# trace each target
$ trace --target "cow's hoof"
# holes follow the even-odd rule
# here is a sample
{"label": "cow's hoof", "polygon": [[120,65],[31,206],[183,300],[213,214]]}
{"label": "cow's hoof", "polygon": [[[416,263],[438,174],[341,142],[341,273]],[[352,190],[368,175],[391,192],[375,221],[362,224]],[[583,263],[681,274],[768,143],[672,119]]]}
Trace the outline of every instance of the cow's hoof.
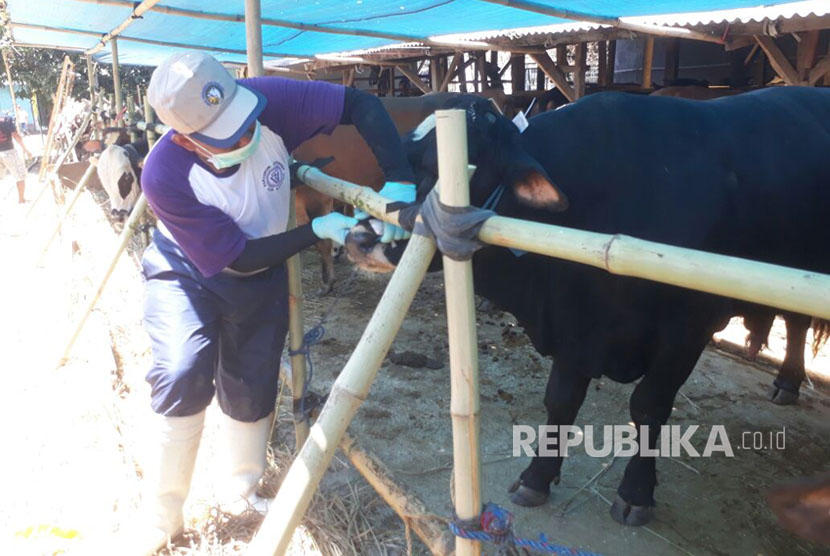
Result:
{"label": "cow's hoof", "polygon": [[636,506],[625,502],[618,494],[610,510],[610,514],[614,520],[623,525],[632,526],[642,526],[651,521],[654,516],[654,508],[650,506]]}
{"label": "cow's hoof", "polygon": [[536,507],[544,504],[549,499],[549,493],[535,490],[521,484],[521,480],[517,480],[509,489],[511,502],[517,505],[525,507]]}
{"label": "cow's hoof", "polygon": [[778,405],[792,405],[796,404],[799,397],[799,393],[794,393],[788,390],[780,388],[774,384],[770,390],[769,400]]}
{"label": "cow's hoof", "polygon": [[323,297],[328,295],[332,293],[333,289],[333,282],[328,284],[324,283],[321,286],[314,294],[318,297]]}

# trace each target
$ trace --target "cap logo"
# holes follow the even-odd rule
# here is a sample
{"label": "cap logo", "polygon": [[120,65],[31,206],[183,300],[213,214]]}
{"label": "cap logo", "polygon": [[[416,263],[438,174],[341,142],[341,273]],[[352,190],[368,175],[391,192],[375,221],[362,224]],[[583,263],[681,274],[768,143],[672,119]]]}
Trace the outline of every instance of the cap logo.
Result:
{"label": "cap logo", "polygon": [[202,91],[202,97],[205,103],[209,106],[217,106],[224,100],[224,92],[222,86],[216,82],[208,82],[204,87]]}

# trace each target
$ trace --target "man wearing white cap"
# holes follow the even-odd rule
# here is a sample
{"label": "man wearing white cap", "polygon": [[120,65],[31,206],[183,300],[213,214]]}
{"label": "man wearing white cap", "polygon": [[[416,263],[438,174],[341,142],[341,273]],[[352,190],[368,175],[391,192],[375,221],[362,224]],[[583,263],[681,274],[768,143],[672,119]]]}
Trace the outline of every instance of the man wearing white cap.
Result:
{"label": "man wearing white cap", "polygon": [[[144,192],[160,221],[142,261],[146,279],[145,326],[151,338],[154,362],[146,378],[152,387],[152,408],[159,416],[158,456],[148,470],[148,523],[139,553],[152,553],[183,529],[182,507],[189,490],[206,409],[216,393],[222,415],[221,431],[227,445],[226,489],[219,500],[229,505],[263,507],[254,490],[265,469],[265,458],[278,386],[278,369],[287,329],[288,305],[285,260],[323,238],[342,243],[349,228],[358,221],[337,213],[314,219],[311,223],[286,232],[290,199],[289,154],[296,146],[318,133],[331,133],[338,124],[354,124],[378,159],[388,181],[381,193],[394,201],[411,202],[415,197],[414,179],[392,121],[375,97],[351,88],[320,82],[263,77],[235,81],[215,59],[205,54],[190,52],[171,55],[153,72],[147,98],[163,122],[174,129],[160,139],[146,158],[141,181]],[[385,231],[386,240],[403,238],[404,231],[390,226]]]}

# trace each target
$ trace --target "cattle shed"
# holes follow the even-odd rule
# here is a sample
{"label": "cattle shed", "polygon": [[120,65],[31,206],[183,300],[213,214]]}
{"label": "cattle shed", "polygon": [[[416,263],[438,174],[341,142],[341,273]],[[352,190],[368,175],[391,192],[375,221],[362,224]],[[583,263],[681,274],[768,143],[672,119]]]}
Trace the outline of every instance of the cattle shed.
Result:
{"label": "cattle shed", "polygon": [[[670,87],[692,85],[728,95],[773,85],[830,86],[830,1],[800,0],[758,6],[758,0],[467,0],[245,1],[233,5],[215,0],[4,0],[0,4],[7,48],[57,48],[85,53],[91,78],[97,64],[112,64],[115,86],[112,96],[90,84],[90,103],[77,134],[56,142],[42,169],[40,197],[50,188],[48,171],[58,173],[88,124],[100,115],[117,126],[119,118],[130,124],[129,131],[147,130],[150,142],[167,128],[157,126],[146,99],[119,90],[119,65],[155,65],[175,50],[194,49],[208,52],[243,76],[277,75],[295,79],[326,80],[364,89],[380,96],[417,96],[441,92],[468,92],[490,97],[508,117],[522,111],[535,114],[604,90],[648,94]],[[377,455],[397,434],[423,453],[407,456],[407,445],[384,457],[398,469],[427,464],[429,444],[398,426],[383,428],[380,441],[372,436],[373,420],[396,419],[384,406],[367,404],[373,412],[355,426],[361,439],[344,432],[369,394],[369,389],[397,332],[430,335],[426,327],[407,328],[402,322],[422,280],[436,245],[419,236],[412,240],[383,297],[364,292],[379,306],[361,338],[343,320],[334,326],[358,345],[344,366],[325,362],[323,382],[333,390],[316,425],[296,419],[297,458],[249,553],[283,554],[338,446],[432,553],[481,554],[482,542],[458,532],[459,523],[470,529],[483,501],[479,483],[502,483],[510,472],[497,458],[481,459],[478,426],[496,427],[497,417],[479,417],[477,323],[473,301],[471,265],[444,258],[444,283],[431,282],[432,294],[447,289],[448,345],[452,376],[438,382],[453,394],[433,400],[444,411],[452,404],[453,435],[428,425],[423,432],[443,442],[442,454],[455,444],[455,468],[427,470],[426,475],[450,470],[454,484],[454,508],[431,488],[408,489],[395,482]],[[691,527],[672,528],[671,520],[681,518],[695,498],[674,490],[679,502],[668,507],[666,527],[604,534],[592,532],[604,522],[593,514],[577,525],[570,520],[594,501],[607,501],[598,484],[617,458],[613,456],[597,468],[593,459],[580,464],[578,476],[585,475],[551,521],[529,510],[517,510],[517,519],[533,525],[515,528],[527,537],[556,528],[551,543],[541,537],[534,548],[564,553],[573,545],[588,546],[596,533],[596,550],[609,554],[718,554],[730,551],[728,535],[719,530],[697,544]],[[693,274],[695,254],[609,237],[573,239],[587,252],[603,241],[607,251],[595,260],[541,243],[557,231],[535,228],[516,240],[507,224],[490,220],[482,230],[489,243],[586,262],[606,270],[729,295],[728,286],[698,286],[696,281],[673,280],[658,268],[668,259]],[[681,419],[690,422],[709,412],[721,419],[754,419],[766,435],[778,424],[762,407],[730,412],[727,406],[743,397],[733,391],[756,386],[751,375],[728,376],[707,356],[703,361],[707,381],[729,383],[731,391],[718,400],[682,408]],[[291,356],[284,366],[296,409],[304,398],[308,342],[304,332],[300,256],[288,262],[292,277]],[[788,309],[827,308],[820,293],[830,277],[769,267],[770,282],[735,294],[755,302],[779,285],[789,284],[791,296],[781,303]],[[120,257],[142,221],[146,203],[142,195],[122,232],[109,266],[86,301],[61,360],[65,364]],[[467,186],[466,141],[462,123],[444,123],[439,141],[444,181]],[[306,183],[387,220],[381,197],[329,179],[304,166]],[[744,519],[736,545],[742,550],[781,552],[791,538],[764,530],[751,538],[756,521],[768,528],[771,519],[752,515]],[[809,416],[780,418],[804,440],[815,440],[811,428],[826,431],[827,395],[817,391],[806,396]],[[520,397],[521,383],[501,375],[511,387],[490,392],[498,419],[534,418],[526,407],[496,407]],[[702,488],[719,474],[716,462],[676,463],[695,477],[688,488]],[[56,235],[92,175],[91,166],[77,169],[75,192],[59,217]],[[825,437],[799,452],[805,459],[797,469],[813,470],[828,448]],[[593,418],[611,419],[602,409],[619,402],[621,389],[604,384],[600,405],[588,411]],[[724,514],[744,493],[733,485],[712,497],[712,506]],[[612,267],[609,252],[615,240],[621,251],[643,255],[629,266]],[[56,97],[56,110],[70,94],[74,67],[67,61]],[[718,260],[708,274],[739,275],[742,263]],[[421,320],[440,319],[441,302],[429,297],[428,309],[413,309]],[[780,457],[760,472],[762,485],[774,480],[787,462]],[[440,193],[449,204],[468,206],[470,193],[447,189]],[[693,528],[717,527],[719,517],[694,510]],[[500,432],[482,436],[481,445],[494,450],[509,442]],[[740,479],[754,468],[746,462],[727,476],[749,490],[755,485]],[[502,313],[499,333],[510,339],[515,322]],[[529,347],[517,358],[535,369],[539,362]],[[455,512],[454,539],[438,515]],[[393,403],[397,381],[380,389],[385,403]],[[50,182],[56,204],[65,204],[59,183]],[[706,383],[696,382],[690,391],[705,398]],[[651,266],[646,254],[655,252],[664,260]],[[795,544],[809,554],[821,548]],[[533,376],[534,393],[545,386]],[[320,352],[335,356],[331,343]],[[419,378],[417,384],[426,389],[430,380]],[[584,490],[592,500],[577,499]]]}

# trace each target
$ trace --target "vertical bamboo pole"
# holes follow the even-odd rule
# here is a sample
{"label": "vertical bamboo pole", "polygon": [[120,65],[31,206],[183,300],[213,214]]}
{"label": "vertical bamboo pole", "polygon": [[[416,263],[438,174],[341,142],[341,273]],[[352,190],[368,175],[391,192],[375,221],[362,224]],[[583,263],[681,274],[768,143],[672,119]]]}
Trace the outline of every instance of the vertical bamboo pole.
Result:
{"label": "vertical bamboo pole", "polygon": [[112,53],[113,88],[114,87],[114,104],[115,117],[117,118],[120,113],[123,106],[122,101],[122,94],[120,82],[120,70],[118,54],[118,38],[114,37],[110,41]]}
{"label": "vertical bamboo pole", "polygon": [[98,132],[97,117],[97,99],[95,87],[95,67],[91,56],[86,56],[90,105],[92,113],[92,119],[91,123],[93,131],[90,136],[91,139],[97,139],[99,134]]}
{"label": "vertical bamboo pole", "polygon": [[[302,271],[300,255],[296,254],[287,260],[287,268],[289,288],[289,349],[295,352],[303,347],[304,326],[302,280]],[[249,77],[263,76],[264,72],[262,56],[261,17],[260,0],[245,0],[245,13],[248,72]],[[308,438],[309,426],[302,415],[298,414],[306,378],[306,362],[303,354],[291,355],[292,373],[292,396],[296,410],[294,414],[296,442],[296,449],[298,452]],[[295,197],[292,191],[290,200],[288,229],[296,227]]]}
{"label": "vertical bamboo pole", "polygon": [[137,141],[137,133],[133,125],[136,120],[136,107],[134,98],[132,94],[128,94],[126,98],[127,110],[127,117],[125,123],[129,124],[129,133],[130,141],[133,142]]}
{"label": "vertical bamboo pole", "polygon": [[[472,265],[470,261],[455,261],[444,255],[443,262],[446,298],[451,376],[451,412],[453,431],[455,511],[460,520],[474,520],[479,516],[482,506],[480,490],[479,409],[479,387]],[[449,206],[462,207],[469,205],[469,190],[467,165],[466,118],[464,110],[438,110],[436,114],[436,124],[440,195],[442,203]],[[481,554],[481,543],[459,538],[456,544],[456,555],[461,556]]]}
{"label": "vertical bamboo pole", "polygon": [[357,346],[336,381],[318,419],[311,429],[309,437],[291,466],[274,501],[257,534],[249,546],[247,554],[255,556],[284,554],[334,453],[350,422],[364,400],[383,360],[403,320],[435,252],[435,245],[430,239],[417,235],[413,235],[380,301]]}
{"label": "vertical bamboo pole", "polygon": [[582,42],[575,45],[575,64],[576,68],[574,72],[573,84],[576,99],[582,98],[585,94],[586,60],[586,51],[587,53],[586,43]]}
{"label": "vertical bamboo pole", "polygon": [[264,69],[262,57],[261,11],[261,7],[260,0],[245,0],[245,11],[246,43],[248,70],[248,77],[256,77],[264,75]]}
{"label": "vertical bamboo pole", "polygon": [[148,95],[144,94],[144,117],[147,125],[145,131],[148,142],[148,148],[152,148],[156,140],[156,133],[152,129],[152,124],[154,121],[154,113],[149,101]]}
{"label": "vertical bamboo pole", "polygon": [[654,37],[649,37],[645,39],[643,64],[642,87],[649,90],[652,86],[652,74],[654,50]]}
{"label": "vertical bamboo pole", "polygon": [[19,133],[20,131],[19,123],[20,119],[14,89],[14,85],[8,60],[7,49],[3,48],[2,51],[2,56],[8,81],[15,122],[15,127]]}
{"label": "vertical bamboo pole", "polygon": [[147,205],[147,201],[143,194],[141,194],[128,220],[125,224],[119,239],[119,243],[110,260],[111,262],[98,282],[99,285],[90,299],[84,311],[76,324],[59,361],[58,366],[65,364],[67,362],[71,349],[79,336],[88,318],[98,301],[121,255],[125,249],[139,221],[146,209]]}

